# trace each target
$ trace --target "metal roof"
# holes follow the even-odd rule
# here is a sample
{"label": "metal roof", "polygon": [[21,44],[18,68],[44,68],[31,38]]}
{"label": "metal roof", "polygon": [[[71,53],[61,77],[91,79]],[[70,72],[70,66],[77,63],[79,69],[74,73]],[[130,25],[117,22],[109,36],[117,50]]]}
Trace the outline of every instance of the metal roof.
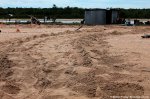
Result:
{"label": "metal roof", "polygon": [[94,9],[85,9],[85,11],[96,11],[103,10],[107,10],[105,9],[96,8]]}
{"label": "metal roof", "polygon": [[116,9],[105,9],[95,8],[93,9],[85,9],[85,11],[99,11],[101,10],[110,11],[108,10],[113,11],[119,11]]}

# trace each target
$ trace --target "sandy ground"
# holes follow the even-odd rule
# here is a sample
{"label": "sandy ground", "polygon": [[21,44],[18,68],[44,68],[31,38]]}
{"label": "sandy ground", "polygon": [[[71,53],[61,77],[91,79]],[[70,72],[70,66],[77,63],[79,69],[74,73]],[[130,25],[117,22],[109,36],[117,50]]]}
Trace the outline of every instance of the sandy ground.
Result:
{"label": "sandy ground", "polygon": [[[150,27],[143,26],[139,27],[113,26],[84,26],[84,28],[79,31],[73,31],[79,26],[25,26],[27,25],[13,26],[14,25],[8,26],[2,25],[0,29],[2,31],[0,34],[0,93],[0,99],[116,99],[139,99],[139,95],[143,99],[150,99],[150,69],[149,65],[150,53],[150,39],[142,39],[141,35],[148,33],[150,33]],[[21,32],[16,32],[17,27]]]}

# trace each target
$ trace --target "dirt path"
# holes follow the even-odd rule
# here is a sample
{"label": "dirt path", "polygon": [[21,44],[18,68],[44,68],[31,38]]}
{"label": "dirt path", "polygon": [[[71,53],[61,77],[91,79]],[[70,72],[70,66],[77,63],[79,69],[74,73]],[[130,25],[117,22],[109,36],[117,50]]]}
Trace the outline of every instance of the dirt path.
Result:
{"label": "dirt path", "polygon": [[[84,29],[81,31],[69,31],[53,33],[48,33],[36,35],[32,35],[28,37],[14,39],[10,41],[1,42],[0,45],[1,46],[0,53],[1,57],[0,58],[0,96],[4,99],[112,99],[111,95],[112,96],[148,96],[150,92],[148,84],[149,85],[150,75],[148,71],[144,71],[144,74],[141,70],[142,66],[140,65],[145,65],[145,69],[142,70],[148,70],[148,65],[146,65],[147,60],[149,56],[142,61],[138,56],[140,54],[133,50],[127,50],[128,53],[124,52],[128,46],[121,47],[119,44],[116,46],[117,41],[114,41],[120,36],[126,35],[125,33],[131,32],[131,34],[139,34],[134,32],[137,30],[134,28],[121,27],[107,26],[96,26],[91,29]],[[140,59],[142,62],[138,63]],[[149,30],[149,28],[146,29]]]}

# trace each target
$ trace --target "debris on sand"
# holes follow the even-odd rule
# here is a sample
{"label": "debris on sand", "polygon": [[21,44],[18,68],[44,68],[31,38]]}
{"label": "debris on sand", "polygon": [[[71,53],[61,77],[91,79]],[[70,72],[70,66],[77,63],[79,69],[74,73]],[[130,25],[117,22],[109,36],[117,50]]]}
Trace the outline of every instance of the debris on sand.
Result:
{"label": "debris on sand", "polygon": [[83,26],[82,24],[78,29],[74,30],[76,31],[80,30]]}
{"label": "debris on sand", "polygon": [[31,24],[35,24],[40,25],[41,23],[36,17],[29,15],[28,15],[31,19]]}
{"label": "debris on sand", "polygon": [[150,34],[145,34],[146,35],[140,37],[144,38],[150,38]]}
{"label": "debris on sand", "polygon": [[20,29],[16,29],[16,32],[19,32],[17,33],[21,32]]}

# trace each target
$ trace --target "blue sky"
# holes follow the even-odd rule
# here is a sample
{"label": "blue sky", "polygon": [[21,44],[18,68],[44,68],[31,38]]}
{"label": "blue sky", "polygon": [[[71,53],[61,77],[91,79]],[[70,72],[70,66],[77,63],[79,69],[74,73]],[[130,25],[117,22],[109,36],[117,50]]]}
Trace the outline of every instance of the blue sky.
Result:
{"label": "blue sky", "polygon": [[64,7],[69,6],[74,7],[91,8],[106,8],[110,7],[117,8],[117,7],[124,8],[150,8],[150,0],[0,0],[0,7],[36,7],[47,8],[52,7],[53,4],[55,4],[59,7]]}

